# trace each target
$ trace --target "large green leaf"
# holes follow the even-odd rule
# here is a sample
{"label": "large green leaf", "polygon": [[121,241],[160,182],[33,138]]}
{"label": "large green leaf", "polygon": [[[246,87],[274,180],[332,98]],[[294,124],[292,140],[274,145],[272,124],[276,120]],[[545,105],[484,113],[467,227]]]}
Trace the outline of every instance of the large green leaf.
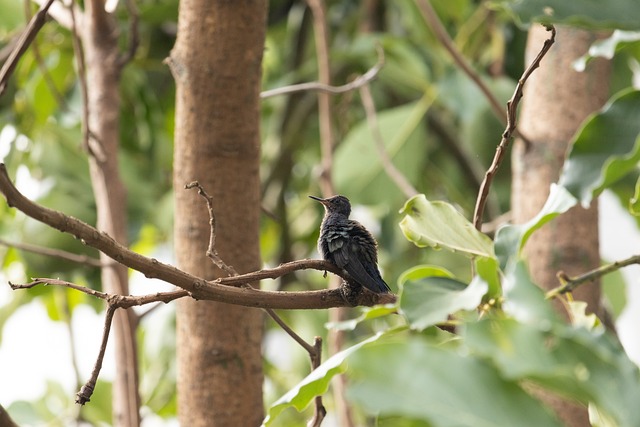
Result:
{"label": "large green leaf", "polygon": [[532,426],[559,427],[559,423],[551,417],[541,404],[527,394],[513,381],[502,379],[496,369],[484,361],[459,352],[454,348],[445,348],[431,344],[423,336],[411,336],[407,341],[378,343],[364,348],[349,359],[349,382],[348,397],[367,412],[381,417],[388,416],[420,420],[432,427],[448,427],[471,426],[477,427]]}
{"label": "large green leaf", "polygon": [[285,409],[289,407],[295,407],[298,411],[302,411],[317,396],[326,392],[332,378],[336,375],[344,372],[346,368],[344,362],[347,357],[366,345],[379,339],[383,334],[379,333],[370,338],[340,352],[334,355],[313,371],[297,385],[270,406],[266,417],[263,421],[263,426],[269,426],[280,413]]}
{"label": "large green leaf", "polygon": [[640,90],[628,90],[620,93],[610,100],[602,110],[586,121],[582,129],[578,132],[562,171],[559,184],[563,186],[585,206],[605,188],[622,177],[637,166],[640,156],[639,136],[640,132]]}
{"label": "large green leaf", "polygon": [[595,29],[640,29],[640,16],[637,0],[608,0],[604,2],[589,0],[509,0],[502,3],[523,23],[537,22],[550,23],[559,23]]}
{"label": "large green leaf", "polygon": [[461,310],[473,310],[479,305],[488,288],[486,283],[478,278],[467,285],[451,278],[434,276],[422,278],[418,280],[409,280],[404,284],[400,298],[400,311],[407,317],[412,329],[422,330],[435,324],[446,321],[449,315]]}
{"label": "large green leaf", "polygon": [[407,238],[419,247],[425,247],[429,246],[438,249],[443,248],[464,253],[470,256],[477,256],[495,258],[493,243],[489,237],[475,229],[471,223],[450,204],[441,201],[429,202],[423,194],[412,197],[406,202],[400,213],[405,215],[399,225]]}
{"label": "large green leaf", "polygon": [[522,249],[533,232],[560,214],[565,212],[577,204],[577,200],[564,188],[552,183],[548,199],[540,212],[533,218],[526,223],[517,225],[510,225],[500,228],[496,234],[495,243],[495,250],[502,269],[507,270],[510,264],[517,259]]}
{"label": "large green leaf", "polygon": [[463,336],[472,353],[477,352],[492,360],[504,376],[515,381],[532,381],[544,387],[578,400],[585,404],[591,403],[598,412],[615,421],[615,426],[628,427],[640,425],[640,377],[638,367],[630,361],[619,342],[608,334],[593,333],[583,328],[575,328],[561,323],[536,325],[519,323],[512,319],[489,319],[465,326]]}

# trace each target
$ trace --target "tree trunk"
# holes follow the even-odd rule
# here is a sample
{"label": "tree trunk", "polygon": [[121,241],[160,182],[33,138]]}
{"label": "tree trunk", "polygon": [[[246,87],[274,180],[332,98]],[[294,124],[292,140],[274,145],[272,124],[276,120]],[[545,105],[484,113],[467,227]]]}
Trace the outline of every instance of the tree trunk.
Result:
{"label": "tree trunk", "polygon": [[[568,147],[568,143],[580,125],[589,114],[602,107],[608,97],[610,67],[607,61],[596,59],[589,64],[585,72],[580,73],[573,70],[572,63],[586,52],[596,38],[593,34],[581,30],[559,27],[557,31],[556,42],[542,62],[541,67],[532,74],[525,87],[520,118],[520,130],[532,143],[528,147],[519,139],[514,146],[512,204],[514,223],[523,223],[537,214],[548,197],[550,184],[557,181]],[[525,252],[533,280],[546,290],[558,286],[557,272],[561,270],[570,275],[581,273],[599,266],[600,260],[599,254],[597,200],[586,210],[579,206],[560,216],[533,234],[525,248]],[[543,399],[554,408],[562,420],[569,426],[589,426],[586,408],[577,406],[554,397],[547,396]],[[588,310],[601,316],[600,291],[599,283],[592,283],[580,287],[574,294],[575,299],[588,302]],[[549,33],[541,25],[530,29],[526,55],[528,64],[539,51]],[[566,309],[558,302],[555,308],[567,318]]]}
{"label": "tree trunk", "polygon": [[[266,27],[266,1],[231,2],[218,0],[181,0],[179,11],[178,36],[169,61],[176,83],[176,121],[174,155],[175,218],[174,231],[176,256],[179,268],[198,276],[210,279],[224,275],[206,256],[210,233],[209,220],[205,202],[195,191],[185,191],[184,185],[196,179],[213,198],[216,226],[216,248],[221,258],[240,273],[260,269],[259,238],[260,192],[259,187],[259,99],[262,57]],[[186,426],[258,426],[263,419],[261,343],[263,332],[263,315],[259,310],[205,301],[181,300],[177,307],[178,399],[180,424]]]}
{"label": "tree trunk", "polygon": [[[86,77],[88,84],[88,128],[91,134],[89,144],[93,154],[89,156],[91,178],[97,209],[97,228],[105,232],[121,244],[127,245],[126,193],[119,174],[118,156],[119,146],[119,123],[120,105],[119,86],[120,68],[116,26],[112,16],[105,12],[103,1],[91,0],[85,3],[87,19],[82,38],[86,61]],[[134,427],[140,425],[137,360],[137,347],[135,335],[135,314],[130,310],[117,310],[113,322],[113,340],[115,349],[116,371],[113,388],[113,426]],[[129,295],[127,268],[120,264],[114,264],[109,257],[101,253],[101,260],[110,265],[102,269],[102,285],[105,292],[113,294]]]}

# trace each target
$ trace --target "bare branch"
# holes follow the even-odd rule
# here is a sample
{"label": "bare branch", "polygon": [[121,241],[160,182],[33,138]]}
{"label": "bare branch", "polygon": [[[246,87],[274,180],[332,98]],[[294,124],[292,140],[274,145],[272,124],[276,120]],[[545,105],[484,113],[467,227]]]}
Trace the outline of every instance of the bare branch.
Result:
{"label": "bare branch", "polygon": [[368,83],[359,88],[361,98],[366,114],[368,124],[370,129],[383,166],[387,174],[408,199],[419,193],[408,180],[395,166],[389,156],[385,148],[384,142],[377,119],[377,115],[373,98]]}
{"label": "bare branch", "polygon": [[50,285],[70,288],[101,299],[108,303],[103,332],[102,342],[90,379],[80,389],[77,394],[76,403],[82,405],[89,402],[95,388],[102,365],[114,314],[117,309],[143,305],[158,302],[168,303],[176,299],[188,296],[188,292],[182,290],[145,295],[141,296],[117,295],[110,294],[62,280],[49,278],[35,278],[30,283],[24,284],[9,284],[13,290],[24,289],[29,289],[39,285]]}
{"label": "bare branch", "polygon": [[62,250],[58,250],[26,243],[12,242],[0,238],[0,245],[10,247],[40,255],[58,258],[77,263],[87,265],[93,267],[101,267],[109,265],[103,263],[99,260],[85,255],[80,255]]}
{"label": "bare branch", "polygon": [[340,94],[355,90],[374,80],[384,65],[385,60],[384,56],[384,52],[381,46],[377,45],[376,49],[378,56],[378,62],[364,74],[358,77],[349,83],[339,86],[333,86],[320,82],[310,82],[292,85],[268,90],[261,92],[260,97],[263,99],[275,96],[283,95],[303,91],[314,91],[325,92],[331,94]]}
{"label": "bare branch", "polygon": [[[441,22],[437,14],[431,5],[429,0],[416,0],[416,3],[422,14],[425,20],[443,46],[450,54],[453,60],[476,85],[485,96],[495,114],[503,123],[507,123],[508,117],[504,112],[501,104],[482,80],[476,71],[472,69],[457,48]],[[523,140],[528,141],[522,134],[518,134]]]}
{"label": "bare branch", "polygon": [[[273,279],[300,269],[313,269],[330,272],[348,279],[348,275],[331,263],[321,260],[302,260],[288,263],[272,269],[268,269],[232,277],[219,278],[210,282],[152,258],[148,258],[132,251],[117,242],[108,235],[81,221],[54,210],[46,208],[27,199],[17,190],[9,178],[4,164],[0,164],[0,190],[4,195],[9,206],[15,207],[30,217],[63,232],[71,234],[87,245],[102,252],[117,262],[142,273],[149,278],[156,278],[175,285],[190,293],[193,298],[210,300],[251,307],[281,309],[321,309],[348,306],[339,289],[297,292],[267,291],[250,288],[237,288],[239,286],[267,278]],[[393,294],[376,294],[369,292],[364,292],[357,296],[357,305],[371,305],[396,302]]]}
{"label": "bare branch", "polygon": [[81,387],[76,396],[76,403],[82,405],[89,402],[95,388],[102,365],[108,341],[109,334],[115,312],[117,307],[110,305],[109,306],[106,313],[102,341],[96,361],[89,380]]}
{"label": "bare branch", "polygon": [[[322,395],[315,396],[314,403],[315,407],[314,416],[307,425],[310,427],[320,427],[324,418],[325,418],[327,412],[322,400]],[[310,354],[312,369],[315,370],[321,365],[322,337],[316,336],[314,340],[314,352]]]}
{"label": "bare branch", "polygon": [[48,0],[31,19],[19,39],[15,47],[1,69],[0,70],[0,96],[3,94],[7,87],[8,81],[16,67],[20,59],[34,39],[46,21],[46,16],[49,9],[55,0]]}
{"label": "bare branch", "polygon": [[635,255],[623,260],[614,262],[614,263],[600,267],[575,277],[570,277],[562,271],[558,272],[557,276],[561,284],[562,285],[548,291],[545,295],[547,299],[558,297],[559,295],[571,292],[581,285],[597,279],[607,274],[633,264],[640,264],[640,255]]}
{"label": "bare branch", "polygon": [[199,183],[198,181],[195,181],[185,185],[185,189],[198,188],[198,194],[202,196],[206,201],[209,215],[210,235],[209,245],[206,252],[206,256],[210,258],[217,267],[224,271],[230,276],[237,276],[238,274],[235,269],[224,262],[219,255],[215,246],[216,236],[216,224],[215,215],[213,209],[213,199],[204,189]]}
{"label": "bare branch", "polygon": [[161,302],[166,304],[176,299],[189,296],[188,292],[181,290],[144,295],[140,296],[124,295],[115,295],[95,290],[84,286],[58,279],[48,278],[33,278],[31,282],[24,284],[20,284],[8,283],[13,290],[26,289],[30,289],[38,285],[67,287],[98,298],[103,300],[117,308],[129,308],[135,306],[140,306],[152,303]]}
{"label": "bare branch", "polygon": [[547,26],[547,30],[551,32],[550,38],[545,41],[541,50],[536,57],[524,72],[518,83],[514,92],[507,104],[507,125],[497,149],[491,165],[487,171],[481,185],[476,203],[474,214],[474,226],[480,231],[482,224],[482,218],[490,187],[494,176],[505,155],[512,136],[516,128],[517,111],[517,107],[522,96],[525,83],[535,69],[539,67],[541,61],[555,41],[556,29],[552,26]]}
{"label": "bare branch", "polygon": [[120,67],[123,67],[134,58],[139,45],[139,12],[134,0],[125,0],[125,4],[129,15],[129,41],[127,51],[118,60]]}

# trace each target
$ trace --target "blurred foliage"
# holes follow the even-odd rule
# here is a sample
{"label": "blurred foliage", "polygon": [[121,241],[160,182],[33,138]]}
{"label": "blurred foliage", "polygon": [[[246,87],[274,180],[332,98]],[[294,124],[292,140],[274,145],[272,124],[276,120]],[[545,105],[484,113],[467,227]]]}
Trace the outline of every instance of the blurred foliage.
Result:
{"label": "blurred foliage", "polygon": [[[624,407],[626,400],[638,397],[637,375],[618,346],[599,331],[559,324],[518,258],[520,248],[538,226],[578,202],[562,186],[533,222],[499,232],[496,242],[468,228],[479,184],[504,128],[474,84],[460,71],[426,25],[413,0],[355,2],[327,0],[333,84],[345,84],[375,64],[377,43],[385,50],[385,66],[371,86],[385,147],[394,163],[423,195],[407,204],[424,208],[434,201],[438,221],[413,220],[408,238],[446,250],[421,249],[409,242],[398,225],[406,199],[384,172],[357,91],[331,97],[336,141],[333,176],[338,192],[351,198],[355,216],[377,235],[382,271],[393,289],[401,288],[400,306],[351,311],[351,321],[328,326],[325,311],[293,311],[280,314],[304,338],[327,334],[327,327],[345,329],[350,346],[301,383],[308,370],[308,354],[269,321],[265,341],[265,397],[273,425],[303,425],[311,412],[284,411],[289,405],[301,410],[349,363],[350,397],[361,425],[377,415],[379,425],[416,426],[479,425],[480,420],[498,425],[522,425],[522,420],[536,420],[535,425],[555,425],[540,404],[529,397],[521,384],[531,383],[571,395],[614,425],[640,425],[634,404]],[[85,154],[81,147],[81,98],[70,32],[50,20],[37,38],[37,52],[32,48],[23,57],[0,104],[0,152],[21,189],[41,203],[94,224],[95,210]],[[171,242],[173,209],[171,179],[175,86],[164,61],[173,45],[177,28],[178,0],[144,0],[138,3],[140,45],[133,61],[124,68],[121,81],[121,173],[127,189],[131,247],[148,255]],[[317,255],[315,248],[322,211],[305,196],[319,193],[319,143],[316,93],[307,92],[264,99],[262,111],[262,189],[264,214],[261,229],[261,251],[266,266]],[[525,34],[511,17],[527,23],[549,4],[557,13],[553,20],[603,28],[629,28],[640,20],[625,11],[637,9],[632,0],[617,0],[605,15],[591,16],[586,0],[570,2],[523,1],[494,8],[496,2],[433,0],[433,5],[457,46],[501,102],[506,102],[523,70]],[[633,103],[620,108],[637,118],[637,93],[627,89],[640,72],[640,44],[635,33],[615,36],[609,45],[590,52],[590,56],[614,55],[613,89],[625,91],[577,137],[571,160],[582,169],[568,168],[565,176],[589,197],[597,183],[614,190],[625,207],[636,191],[636,177],[620,176],[621,169],[609,167],[614,160],[624,163],[625,174],[635,168],[637,132],[626,118],[621,129],[615,107],[625,100]],[[264,90],[317,79],[317,62],[310,12],[303,1],[271,0],[262,78]],[[172,314],[157,317],[151,312],[139,328],[143,411],[167,420],[176,416],[174,327]],[[3,270],[20,263],[14,282],[37,276],[59,277],[100,289],[98,269],[2,247]],[[2,205],[0,209],[0,237],[96,257],[95,251]],[[102,309],[102,302],[67,291],[40,288],[12,294],[11,302],[0,308],[0,329],[18,305],[35,300],[45,307],[52,321],[68,321],[79,303]],[[20,423],[56,420],[67,426],[75,415],[73,396],[51,383],[44,398],[10,404],[8,410]],[[23,7],[13,0],[0,0],[0,47],[8,46],[25,26]],[[110,385],[101,381],[90,404],[82,409],[80,419],[95,425],[110,423]],[[509,158],[496,177],[485,215],[487,221],[509,210]],[[262,285],[269,289],[319,289],[327,286],[327,280],[312,272],[302,272]],[[504,312],[481,320],[474,307],[502,294]],[[123,51],[129,38],[129,18],[123,3],[116,9]],[[462,334],[445,333],[432,326],[454,315]],[[550,374],[549,365],[559,368],[571,391]],[[624,375],[620,389],[613,389],[604,379]],[[611,145],[593,144],[598,139],[614,139],[620,150],[614,153]],[[584,170],[603,178],[583,185]],[[568,358],[571,351],[587,353],[583,362]],[[586,164],[579,155],[601,148]],[[434,242],[433,232],[451,230]],[[484,259],[470,261],[480,247]],[[509,352],[530,357],[508,359]],[[614,303],[618,315],[624,301]],[[600,381],[589,385],[585,375]],[[405,223],[413,211],[405,209]],[[331,412],[332,399],[324,399]]]}

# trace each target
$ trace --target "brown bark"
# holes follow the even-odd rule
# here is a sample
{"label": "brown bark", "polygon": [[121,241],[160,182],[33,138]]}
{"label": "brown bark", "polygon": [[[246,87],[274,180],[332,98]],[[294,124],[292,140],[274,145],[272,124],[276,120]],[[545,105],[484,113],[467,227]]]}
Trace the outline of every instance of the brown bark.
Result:
{"label": "brown bark", "polygon": [[[251,1],[238,3],[219,0],[182,0],[180,4],[177,40],[169,61],[176,81],[176,120],[174,160],[175,218],[174,230],[176,255],[179,268],[201,277],[212,278],[224,275],[205,255],[209,238],[209,225],[206,205],[195,191],[184,191],[184,184],[197,179],[212,197],[217,226],[216,247],[221,258],[240,273],[256,270],[260,267],[259,240],[260,195],[259,190],[259,96],[266,21],[266,1]],[[180,424],[187,426],[258,426],[263,419],[261,342],[263,329],[262,311],[207,301],[182,300],[178,304],[177,320],[178,350],[178,399]]]}
{"label": "brown bark", "polygon": [[[82,37],[86,63],[86,76],[88,84],[88,128],[91,133],[90,145],[100,152],[99,158],[90,155],[90,170],[97,210],[97,228],[105,232],[122,245],[127,245],[126,193],[119,174],[118,162],[120,98],[118,89],[120,73],[116,27],[112,16],[105,12],[103,2],[99,0],[86,1],[86,23]],[[116,372],[113,388],[113,425],[118,426],[136,426],[140,425],[137,360],[137,347],[135,337],[135,316],[131,310],[118,310],[114,317],[113,338],[115,348]],[[101,253],[101,261],[110,264],[102,269],[102,285],[106,293],[129,295],[127,268],[123,265],[112,263],[109,257]]]}
{"label": "brown bark", "polygon": [[[532,76],[525,87],[520,120],[520,130],[532,141],[528,147],[519,139],[514,146],[513,167],[512,209],[514,222],[523,223],[538,213],[548,196],[550,184],[557,181],[568,147],[569,141],[585,118],[603,105],[608,97],[609,65],[605,60],[593,60],[584,73],[573,71],[572,62],[585,53],[596,39],[594,35],[585,31],[559,27],[555,44],[543,60],[541,66]],[[598,267],[600,259],[599,254],[597,201],[588,209],[577,206],[549,223],[532,235],[524,251],[533,280],[546,290],[558,286],[557,272],[562,270],[571,276]],[[568,426],[589,426],[586,408],[571,404],[554,396],[545,396],[545,400]],[[574,293],[574,298],[588,302],[588,310],[602,316],[599,282],[583,286]],[[527,64],[538,51],[547,35],[543,27],[534,25],[529,32],[527,51]],[[566,317],[566,309],[558,302],[555,308]]]}

